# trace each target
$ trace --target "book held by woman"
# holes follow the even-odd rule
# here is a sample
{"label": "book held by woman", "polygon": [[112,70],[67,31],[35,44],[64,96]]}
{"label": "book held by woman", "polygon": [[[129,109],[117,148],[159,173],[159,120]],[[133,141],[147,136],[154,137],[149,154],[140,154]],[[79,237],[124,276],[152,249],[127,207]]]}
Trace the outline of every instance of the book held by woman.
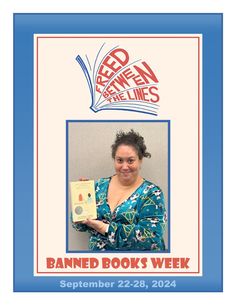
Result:
{"label": "book held by woman", "polygon": [[95,194],[95,187],[94,180],[87,180],[85,181],[78,181],[70,182],[71,200],[72,210],[72,214],[73,222],[76,222],[85,220],[89,218],[90,219],[96,219],[97,217],[96,203]]}

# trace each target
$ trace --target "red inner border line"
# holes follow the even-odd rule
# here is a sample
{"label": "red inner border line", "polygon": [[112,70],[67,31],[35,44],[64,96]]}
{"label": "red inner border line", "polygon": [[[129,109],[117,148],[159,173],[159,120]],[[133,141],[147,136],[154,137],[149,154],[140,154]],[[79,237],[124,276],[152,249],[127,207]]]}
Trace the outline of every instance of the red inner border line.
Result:
{"label": "red inner border line", "polygon": [[[36,214],[36,256],[37,274],[99,274],[103,273],[110,274],[125,274],[129,273],[134,274],[200,274],[200,251],[201,253],[200,244],[200,215],[201,211],[200,206],[200,175],[201,171],[200,158],[201,149],[200,144],[201,144],[200,125],[201,116],[200,97],[200,85],[201,79],[200,75],[201,71],[201,60],[200,56],[201,52],[200,37],[192,36],[122,36],[116,35],[118,36],[43,36],[37,37],[36,44]],[[103,271],[97,272],[43,272],[39,271],[39,262],[38,264],[39,252],[38,254],[39,247],[38,242],[39,238],[39,234],[38,230],[39,222],[38,214],[39,210],[38,199],[39,194],[38,175],[39,168],[38,155],[38,132],[39,120],[38,118],[39,86],[38,82],[39,80],[38,76],[39,72],[39,39],[47,39],[50,38],[60,39],[89,38],[107,38],[105,39],[114,38],[164,38],[184,38],[197,39],[198,45],[198,252],[198,271],[194,272],[129,272],[123,272],[125,271],[119,272],[116,271],[112,272],[107,272]]]}

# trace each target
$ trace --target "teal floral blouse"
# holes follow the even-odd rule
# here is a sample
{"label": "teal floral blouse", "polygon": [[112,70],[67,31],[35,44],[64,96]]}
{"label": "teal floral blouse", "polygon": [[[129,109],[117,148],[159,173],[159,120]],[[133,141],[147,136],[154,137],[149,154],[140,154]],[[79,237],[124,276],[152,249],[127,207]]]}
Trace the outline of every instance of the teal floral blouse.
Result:
{"label": "teal floral blouse", "polygon": [[102,251],[111,250],[128,251],[137,250],[161,251],[165,250],[165,246],[163,238],[163,234],[165,229],[167,219],[163,194],[159,187],[144,179],[143,183],[139,186],[129,198],[115,208],[114,212],[111,212],[110,207],[107,201],[107,196],[109,184],[111,177],[107,178],[102,178],[96,181],[95,185],[98,220],[100,220],[109,225],[108,234],[105,236],[84,224],[72,223],[73,228],[82,232],[87,231],[90,233],[89,248],[91,250]]}

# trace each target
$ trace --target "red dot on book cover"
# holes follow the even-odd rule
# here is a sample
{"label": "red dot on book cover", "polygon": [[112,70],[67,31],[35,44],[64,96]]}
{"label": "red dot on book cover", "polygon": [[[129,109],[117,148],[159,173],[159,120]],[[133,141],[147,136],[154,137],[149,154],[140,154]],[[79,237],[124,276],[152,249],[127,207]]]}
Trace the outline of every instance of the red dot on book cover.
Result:
{"label": "red dot on book cover", "polygon": [[82,201],[83,199],[83,198],[82,194],[79,194],[79,201]]}

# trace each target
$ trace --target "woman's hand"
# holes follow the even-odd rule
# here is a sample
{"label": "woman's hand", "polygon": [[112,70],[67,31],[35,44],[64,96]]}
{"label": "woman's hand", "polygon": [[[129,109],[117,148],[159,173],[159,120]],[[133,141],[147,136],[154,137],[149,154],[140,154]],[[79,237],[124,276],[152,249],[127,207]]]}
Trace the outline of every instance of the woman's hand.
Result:
{"label": "woman's hand", "polygon": [[104,235],[105,235],[107,229],[109,225],[105,223],[104,222],[99,220],[88,219],[86,220],[81,222],[81,223],[86,225],[94,229],[98,232]]}
{"label": "woman's hand", "polygon": [[88,181],[89,179],[84,177],[80,177],[79,180],[80,181]]}

